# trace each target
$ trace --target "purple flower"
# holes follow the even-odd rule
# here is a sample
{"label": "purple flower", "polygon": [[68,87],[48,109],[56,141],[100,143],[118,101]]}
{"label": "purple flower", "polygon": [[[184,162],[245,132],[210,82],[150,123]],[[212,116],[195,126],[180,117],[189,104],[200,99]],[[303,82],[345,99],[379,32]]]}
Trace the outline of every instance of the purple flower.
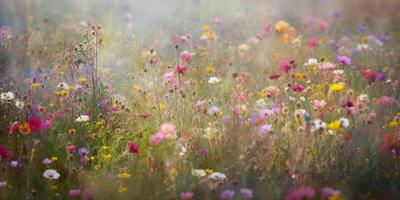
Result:
{"label": "purple flower", "polygon": [[351,64],[351,60],[348,56],[340,55],[341,56],[337,56],[337,61],[342,64],[345,65],[349,65]]}
{"label": "purple flower", "polygon": [[204,155],[208,153],[208,149],[205,147],[200,147],[199,152],[201,155]]}
{"label": "purple flower", "polygon": [[79,154],[82,156],[82,155],[86,155],[90,152],[89,151],[86,147],[82,147],[78,149]]}
{"label": "purple flower", "polygon": [[386,74],[384,72],[380,71],[378,73],[377,71],[376,78],[377,80],[384,81],[386,80]]}
{"label": "purple flower", "polygon": [[368,30],[368,26],[362,25],[358,26],[357,25],[357,30],[360,32],[366,32]]}
{"label": "purple flower", "polygon": [[227,189],[221,192],[223,193],[220,194],[220,198],[223,199],[232,199],[235,195],[235,191],[233,190]]}
{"label": "purple flower", "polygon": [[52,163],[52,160],[48,158],[46,158],[41,162],[45,165],[48,165]]}
{"label": "purple flower", "polygon": [[209,115],[213,115],[218,114],[219,111],[220,113],[220,109],[216,106],[213,106],[207,109],[207,114]]}
{"label": "purple flower", "polygon": [[193,193],[191,192],[181,192],[180,195],[180,199],[182,200],[186,200],[194,198],[193,197]]}
{"label": "purple flower", "polygon": [[10,162],[10,166],[13,168],[15,168],[19,167],[19,165],[18,161],[14,160]]}
{"label": "purple flower", "polygon": [[272,129],[272,125],[270,124],[265,124],[261,126],[259,130],[261,134],[262,133],[264,134],[270,132]]}
{"label": "purple flower", "polygon": [[69,195],[70,196],[74,197],[80,195],[81,194],[81,190],[79,189],[71,189],[71,191],[70,189],[68,193]]}
{"label": "purple flower", "polygon": [[304,200],[313,198],[315,195],[315,190],[313,188],[309,187],[307,187],[303,186],[303,187],[298,188],[289,194],[286,198],[286,200]]}
{"label": "purple flower", "polygon": [[244,198],[249,199],[253,198],[253,191],[251,189],[245,188],[241,188],[240,191],[241,194]]}
{"label": "purple flower", "polygon": [[322,197],[327,198],[328,198],[332,196],[338,196],[340,195],[340,191],[338,190],[334,190],[333,188],[329,187],[323,187],[325,188],[321,189],[321,193]]}

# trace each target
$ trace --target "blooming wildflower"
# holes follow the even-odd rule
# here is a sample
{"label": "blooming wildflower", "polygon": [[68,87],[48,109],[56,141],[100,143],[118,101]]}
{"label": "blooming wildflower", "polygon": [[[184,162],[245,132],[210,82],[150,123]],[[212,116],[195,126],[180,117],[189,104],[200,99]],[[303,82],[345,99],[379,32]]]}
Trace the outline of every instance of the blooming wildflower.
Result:
{"label": "blooming wildflower", "polygon": [[182,61],[186,62],[190,62],[192,59],[192,57],[196,54],[194,53],[189,53],[191,52],[184,50],[186,51],[181,52],[180,56]]}
{"label": "blooming wildflower", "polygon": [[39,118],[33,117],[34,118],[30,118],[27,122],[28,125],[32,133],[33,132],[39,132],[41,130],[42,126],[42,122]]}
{"label": "blooming wildflower", "polygon": [[37,82],[32,82],[31,85],[32,88],[36,88],[40,87],[41,84]]}
{"label": "blooming wildflower", "polygon": [[79,189],[70,189],[68,193],[69,196],[74,197],[79,196],[81,194],[81,190]]}
{"label": "blooming wildflower", "polygon": [[77,147],[73,145],[69,145],[67,146],[67,150],[70,154],[71,153],[75,152],[76,148]]}
{"label": "blooming wildflower", "polygon": [[329,187],[325,187],[321,189],[321,196],[325,198],[328,198],[334,196],[338,196],[340,195],[340,191],[338,190],[334,190],[333,188]]}
{"label": "blooming wildflower", "polygon": [[13,122],[9,128],[9,134],[13,134],[17,132],[19,128],[19,123],[20,122],[16,121],[14,122]]}
{"label": "blooming wildflower", "polygon": [[21,133],[26,134],[30,134],[31,132],[31,130],[28,124],[27,123],[23,123],[25,124],[20,125],[18,129]]}
{"label": "blooming wildflower", "polygon": [[217,106],[213,106],[207,109],[207,114],[210,115],[214,115],[219,113],[220,111],[220,110]]}
{"label": "blooming wildflower", "polygon": [[160,133],[157,133],[151,136],[150,138],[150,142],[155,145],[156,144],[160,143],[161,142],[166,139],[165,134],[158,132]]}
{"label": "blooming wildflower", "polygon": [[74,128],[70,128],[69,130],[68,128],[68,132],[71,136],[72,135],[76,134],[76,129]]}
{"label": "blooming wildflower", "polygon": [[298,92],[302,92],[306,89],[302,86],[300,85],[293,85],[292,88],[293,91]]}
{"label": "blooming wildflower", "polygon": [[78,122],[85,122],[89,121],[89,116],[87,115],[81,115],[77,118],[76,119],[75,121]]}
{"label": "blooming wildflower", "polygon": [[166,138],[168,138],[172,136],[176,133],[176,126],[174,124],[170,123],[163,123],[160,127],[160,133],[163,133],[164,134]]}
{"label": "blooming wildflower", "polygon": [[305,65],[303,66],[314,66],[318,64],[318,59],[314,58],[309,58],[307,62],[303,64]]}
{"label": "blooming wildflower", "polygon": [[290,61],[286,59],[282,60],[281,60],[279,65],[279,69],[280,69],[286,72],[287,74],[291,68],[290,63]]}
{"label": "blooming wildflower", "polygon": [[341,121],[339,120],[334,120],[336,121],[330,122],[327,126],[327,128],[333,130],[337,131],[338,130],[341,128]]}
{"label": "blooming wildflower", "polygon": [[4,160],[10,157],[11,156],[11,152],[7,150],[4,146],[0,144],[0,157],[3,161]]}
{"label": "blooming wildflower", "polygon": [[132,176],[130,175],[132,174],[130,174],[126,172],[122,172],[124,173],[120,173],[116,176],[121,179],[126,179]]}
{"label": "blooming wildflower", "polygon": [[280,20],[282,21],[278,21],[275,25],[275,31],[279,33],[285,32],[289,26],[289,22],[288,24],[286,21]]}
{"label": "blooming wildflower", "polygon": [[206,25],[202,27],[202,32],[201,39],[207,40],[211,40],[216,39],[216,35],[214,31],[208,26]]}
{"label": "blooming wildflower", "polygon": [[340,123],[341,123],[341,127],[345,127],[345,128],[349,126],[349,119],[343,117],[339,119]]}
{"label": "blooming wildflower", "polygon": [[87,78],[85,77],[79,77],[79,83],[82,84],[86,84],[87,82]]}
{"label": "blooming wildflower", "polygon": [[48,165],[52,163],[54,161],[50,160],[52,159],[46,158],[41,162],[45,165]]}
{"label": "blooming wildflower", "polygon": [[191,192],[181,192],[180,195],[180,200],[188,200],[193,198],[193,193]]}
{"label": "blooming wildflower", "polygon": [[89,153],[89,151],[86,147],[82,147],[78,149],[78,151],[81,156],[86,155],[90,154]]}
{"label": "blooming wildflower", "polygon": [[343,65],[350,65],[351,63],[351,59],[347,56],[341,55],[336,57],[337,61]]}
{"label": "blooming wildflower", "polygon": [[150,61],[154,59],[157,55],[157,53],[152,49],[148,51],[144,51],[142,54],[142,55],[145,60]]}
{"label": "blooming wildflower", "polygon": [[176,72],[180,74],[185,74],[187,70],[187,65],[185,64],[178,64],[176,67]]}
{"label": "blooming wildflower", "polygon": [[210,73],[215,73],[216,71],[215,67],[211,66],[207,66],[206,69],[207,72]]}
{"label": "blooming wildflower", "polygon": [[198,177],[203,177],[207,175],[208,174],[204,171],[206,170],[200,169],[193,169],[191,172],[192,175]]}
{"label": "blooming wildflower", "polygon": [[219,83],[221,80],[220,78],[216,77],[210,77],[208,81],[208,83],[213,84]]}
{"label": "blooming wildflower", "polygon": [[240,191],[240,193],[244,198],[249,199],[253,198],[253,191],[251,189],[245,188],[241,188]]}
{"label": "blooming wildflower", "polygon": [[326,103],[326,101],[322,99],[323,100],[314,100],[313,103],[313,108],[316,110],[320,110],[325,107]]}
{"label": "blooming wildflower", "polygon": [[312,199],[315,195],[315,190],[313,188],[309,187],[303,187],[305,186],[298,188],[289,194],[286,198],[286,200],[301,200]]}
{"label": "blooming wildflower", "polygon": [[227,189],[223,191],[222,192],[220,195],[220,199],[233,199],[235,195],[235,191],[233,190]]}
{"label": "blooming wildflower", "polygon": [[266,125],[262,125],[259,130],[259,132],[264,134],[270,132],[272,129],[272,125],[270,124],[264,124]]}
{"label": "blooming wildflower", "polygon": [[323,121],[319,119],[316,119],[316,121],[315,119],[311,125],[311,130],[310,130],[311,132],[320,131],[324,130],[327,126],[327,124]]}
{"label": "blooming wildflower", "polygon": [[57,87],[62,90],[68,90],[69,89],[69,85],[67,83],[63,82],[62,82],[58,84]]}
{"label": "blooming wildflower", "polygon": [[0,188],[7,186],[8,183],[5,181],[1,181],[0,184]]}
{"label": "blooming wildflower", "polygon": [[60,175],[56,170],[52,169],[50,169],[46,170],[43,174],[43,178],[44,177],[50,180],[54,180],[59,178],[60,176]]}
{"label": "blooming wildflower", "polygon": [[127,188],[126,187],[121,185],[120,187],[119,185],[118,192],[121,193],[128,191],[127,190]]}
{"label": "blooming wildflower", "polygon": [[308,39],[307,42],[307,47],[311,47],[309,48],[315,47],[319,45],[319,39],[316,37],[312,37]]}
{"label": "blooming wildflower", "polygon": [[14,93],[10,92],[5,92],[7,93],[1,93],[0,96],[1,100],[8,101],[10,101],[14,99],[15,97]]}
{"label": "blooming wildflower", "polygon": [[328,70],[332,69],[336,67],[336,65],[330,62],[322,62],[317,64],[318,68],[322,69],[323,70]]}
{"label": "blooming wildflower", "polygon": [[108,153],[104,154],[101,156],[105,159],[107,159],[107,160],[112,158],[112,155]]}
{"label": "blooming wildflower", "polygon": [[13,168],[15,168],[19,167],[19,162],[15,160],[11,161],[10,162],[10,166]]}
{"label": "blooming wildflower", "polygon": [[238,51],[245,52],[243,51],[247,51],[251,48],[246,44],[242,44],[240,45],[239,45],[238,49],[240,50]]}
{"label": "blooming wildflower", "polygon": [[140,152],[139,151],[139,147],[134,143],[130,142],[129,144],[128,142],[128,147],[130,152],[135,154],[136,153]]}
{"label": "blooming wildflower", "polygon": [[330,89],[333,91],[342,91],[345,87],[343,83],[334,83],[330,85]]}
{"label": "blooming wildflower", "polygon": [[225,181],[226,179],[226,175],[222,173],[218,172],[215,172],[211,174],[208,176],[208,179],[216,181]]}
{"label": "blooming wildflower", "polygon": [[25,105],[23,101],[17,100],[15,102],[15,106],[19,109],[21,110]]}

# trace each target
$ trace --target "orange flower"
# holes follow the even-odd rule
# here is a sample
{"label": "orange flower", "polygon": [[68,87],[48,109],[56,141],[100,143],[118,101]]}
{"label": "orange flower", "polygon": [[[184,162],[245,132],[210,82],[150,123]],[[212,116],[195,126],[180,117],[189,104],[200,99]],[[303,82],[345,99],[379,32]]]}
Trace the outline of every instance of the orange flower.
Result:
{"label": "orange flower", "polygon": [[31,129],[29,125],[26,123],[23,124],[19,126],[19,131],[24,134],[30,134],[31,133]]}
{"label": "orange flower", "polygon": [[72,135],[76,134],[76,129],[74,128],[70,128],[69,130],[68,128],[68,132],[71,136]]}

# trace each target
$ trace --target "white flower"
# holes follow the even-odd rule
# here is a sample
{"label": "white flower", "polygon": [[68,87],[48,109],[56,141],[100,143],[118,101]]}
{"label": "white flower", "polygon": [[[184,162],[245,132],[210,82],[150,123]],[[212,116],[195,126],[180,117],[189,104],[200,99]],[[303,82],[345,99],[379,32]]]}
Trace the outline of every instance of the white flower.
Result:
{"label": "white flower", "polygon": [[215,172],[213,173],[208,176],[208,180],[209,179],[216,181],[222,181],[226,180],[226,175],[222,173],[218,172]]}
{"label": "white flower", "polygon": [[265,108],[267,106],[266,103],[265,99],[260,98],[260,100],[259,98],[256,102],[257,107],[260,108]]}
{"label": "white flower", "polygon": [[0,188],[3,187],[7,186],[7,182],[6,181],[2,181],[1,183],[0,181]]}
{"label": "white flower", "polygon": [[349,125],[349,120],[346,118],[343,117],[339,119],[342,127],[348,127]]}
{"label": "white flower", "polygon": [[318,60],[315,58],[309,58],[308,61],[303,65],[306,66],[313,66],[318,64]]}
{"label": "white flower", "polygon": [[69,85],[67,83],[63,82],[60,83],[56,86],[60,89],[64,89],[65,90],[69,89]]}
{"label": "white flower", "polygon": [[193,169],[191,172],[193,176],[202,177],[206,176],[206,174],[205,170],[199,169]]}
{"label": "white flower", "polygon": [[360,50],[368,50],[369,49],[369,45],[365,44],[360,44],[356,47]]}
{"label": "white flower", "polygon": [[7,93],[1,93],[0,97],[1,95],[1,100],[10,101],[14,99],[15,97],[14,93],[10,92],[5,92]]}
{"label": "white flower", "polygon": [[336,65],[330,62],[321,62],[323,63],[318,63],[317,65],[320,69],[327,70],[332,69],[336,67]]}
{"label": "white flower", "polygon": [[210,77],[208,81],[208,83],[213,84],[219,83],[221,80],[220,78],[216,77]]}
{"label": "white flower", "polygon": [[326,122],[323,121],[319,119],[318,119],[314,120],[314,121],[311,126],[311,132],[320,131],[324,130],[325,129],[327,125]]}
{"label": "white flower", "polygon": [[238,51],[247,51],[251,48],[246,44],[243,44],[239,45],[238,49],[240,50]]}
{"label": "white flower", "polygon": [[179,154],[180,156],[184,156],[186,154],[187,150],[187,149],[184,145],[180,145],[180,150]]}
{"label": "white flower", "polygon": [[59,178],[60,176],[60,175],[56,170],[52,169],[47,169],[49,170],[46,170],[43,174],[44,177],[50,180],[54,180]]}
{"label": "white flower", "polygon": [[87,115],[82,115],[80,116],[74,121],[79,122],[85,122],[89,121],[89,116]]}
{"label": "white flower", "polygon": [[339,70],[335,70],[332,72],[336,75],[340,75],[344,74],[344,70],[338,69]]}
{"label": "white flower", "polygon": [[368,94],[363,94],[359,95],[358,99],[361,101],[365,102],[369,100],[369,98]]}
{"label": "white flower", "polygon": [[25,105],[23,101],[17,100],[16,99],[15,105],[18,109],[22,109],[24,106]]}

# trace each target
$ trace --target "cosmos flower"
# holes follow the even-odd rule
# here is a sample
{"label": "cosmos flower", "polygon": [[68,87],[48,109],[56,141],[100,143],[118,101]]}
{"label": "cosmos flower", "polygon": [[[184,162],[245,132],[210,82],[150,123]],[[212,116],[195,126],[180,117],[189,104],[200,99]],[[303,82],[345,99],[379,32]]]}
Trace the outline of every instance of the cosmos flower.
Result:
{"label": "cosmos flower", "polygon": [[34,118],[30,118],[27,122],[28,125],[31,131],[31,132],[36,133],[34,132],[39,132],[41,130],[42,126],[42,122],[39,118],[33,117]]}
{"label": "cosmos flower", "polygon": [[43,174],[43,178],[44,177],[50,180],[55,180],[59,178],[60,176],[60,175],[56,170],[52,169],[50,169],[46,170]]}
{"label": "cosmos flower", "polygon": [[190,52],[186,50],[182,52],[181,52],[180,56],[182,61],[186,62],[190,62],[195,54],[196,53],[190,53]]}
{"label": "cosmos flower", "polygon": [[185,64],[178,64],[176,67],[176,72],[179,74],[185,74],[187,70],[187,65]]}
{"label": "cosmos flower", "polygon": [[130,142],[129,144],[128,142],[128,147],[130,151],[130,152],[135,154],[139,152],[139,147],[134,143]]}
{"label": "cosmos flower", "polygon": [[351,60],[348,56],[340,55],[336,57],[337,61],[343,65],[349,65],[351,64]]}

